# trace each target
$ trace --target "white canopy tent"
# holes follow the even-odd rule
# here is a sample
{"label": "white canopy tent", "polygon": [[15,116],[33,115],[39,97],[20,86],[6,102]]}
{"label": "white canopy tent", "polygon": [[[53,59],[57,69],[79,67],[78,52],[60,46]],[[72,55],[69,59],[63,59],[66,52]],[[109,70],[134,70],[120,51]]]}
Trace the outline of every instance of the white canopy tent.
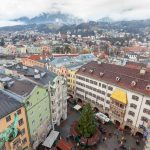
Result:
{"label": "white canopy tent", "polygon": [[77,104],[77,106],[76,104],[73,108],[78,111],[79,110],[82,108],[81,106]]}
{"label": "white canopy tent", "polygon": [[52,130],[51,132],[42,145],[46,147],[51,148],[53,144],[57,138],[59,134],[59,132],[57,131]]}
{"label": "white canopy tent", "polygon": [[109,122],[110,120],[106,115],[100,112],[98,112],[97,114],[96,112],[96,117],[106,122]]}

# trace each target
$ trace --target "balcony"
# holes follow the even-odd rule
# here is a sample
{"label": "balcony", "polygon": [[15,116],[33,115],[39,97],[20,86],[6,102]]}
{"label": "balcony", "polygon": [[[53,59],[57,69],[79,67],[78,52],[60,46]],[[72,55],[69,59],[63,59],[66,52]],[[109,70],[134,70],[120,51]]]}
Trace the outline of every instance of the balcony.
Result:
{"label": "balcony", "polygon": [[[6,146],[7,147],[11,147],[9,148],[12,149],[22,150],[22,146],[21,139],[20,140],[21,135],[19,131],[18,134],[15,138],[11,137],[10,137],[9,141]],[[7,149],[8,148],[6,148],[6,149]]]}
{"label": "balcony", "polygon": [[123,108],[114,104],[111,103],[110,105],[110,109],[119,111],[123,113],[125,113],[125,107]]}

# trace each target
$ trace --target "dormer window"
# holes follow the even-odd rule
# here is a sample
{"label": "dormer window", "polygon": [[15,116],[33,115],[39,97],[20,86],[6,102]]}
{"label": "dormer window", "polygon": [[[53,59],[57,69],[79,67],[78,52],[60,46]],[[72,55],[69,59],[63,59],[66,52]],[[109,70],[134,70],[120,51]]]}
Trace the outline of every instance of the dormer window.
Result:
{"label": "dormer window", "polygon": [[133,88],[136,84],[136,82],[134,81],[133,82],[132,80],[131,85]]}
{"label": "dormer window", "polygon": [[35,73],[39,73],[39,70],[35,69],[34,70]]}
{"label": "dormer window", "polygon": [[150,91],[150,85],[147,85],[146,88],[147,91]]}
{"label": "dormer window", "polygon": [[100,72],[100,77],[101,77],[105,74],[103,72]]}
{"label": "dormer window", "polygon": [[40,79],[40,74],[37,74],[35,75],[34,76],[35,79]]}
{"label": "dormer window", "polygon": [[145,75],[146,74],[146,70],[142,68],[140,71],[140,75]]}
{"label": "dormer window", "polygon": [[84,67],[83,66],[82,71],[85,71],[87,69]]}
{"label": "dormer window", "polygon": [[89,72],[92,73],[93,73],[94,69],[90,69]]}
{"label": "dormer window", "polygon": [[119,82],[120,81],[120,77],[116,77],[116,81]]}
{"label": "dormer window", "polygon": [[23,69],[25,70],[29,69],[25,66],[23,66]]}

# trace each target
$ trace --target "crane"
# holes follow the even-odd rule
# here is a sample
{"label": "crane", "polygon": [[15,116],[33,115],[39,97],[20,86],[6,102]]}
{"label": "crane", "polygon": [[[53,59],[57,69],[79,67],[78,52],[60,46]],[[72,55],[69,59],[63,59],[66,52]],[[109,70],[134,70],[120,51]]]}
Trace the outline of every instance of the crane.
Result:
{"label": "crane", "polygon": [[19,118],[17,114],[15,114],[14,121],[9,127],[8,125],[8,128],[1,133],[0,134],[0,149],[2,149],[2,148],[6,141],[7,143],[10,139],[11,136],[13,139],[17,136],[18,132],[17,126]]}

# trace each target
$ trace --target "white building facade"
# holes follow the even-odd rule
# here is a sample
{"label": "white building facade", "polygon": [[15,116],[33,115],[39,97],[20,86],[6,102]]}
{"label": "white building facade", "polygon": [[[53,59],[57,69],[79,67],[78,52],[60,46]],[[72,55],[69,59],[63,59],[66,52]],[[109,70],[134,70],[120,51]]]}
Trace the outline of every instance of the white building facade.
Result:
{"label": "white building facade", "polygon": [[65,78],[61,76],[58,76],[54,79],[53,84],[50,85],[50,91],[51,95],[50,93],[51,99],[51,105],[52,121],[53,125],[58,124],[56,125],[60,125],[60,123],[61,119],[66,120],[67,118],[67,83]]}
{"label": "white building facade", "polygon": [[[80,69],[77,73],[76,78],[76,98],[78,98],[84,101],[85,102],[89,102],[92,106],[97,108],[100,111],[108,115],[114,123],[119,123],[123,128],[127,126],[131,129],[133,133],[139,132],[143,134],[143,128],[141,127],[147,127],[148,120],[150,119],[150,106],[149,85],[150,81],[144,82],[146,81],[140,81],[144,78],[145,74],[141,75],[140,78],[143,78],[139,81],[136,79],[134,75],[129,76],[130,73],[128,74],[121,72],[122,68],[120,71],[116,71],[120,69],[116,69],[118,66],[111,65],[111,64],[107,64],[107,66],[104,65],[106,64],[99,64],[96,62],[91,62],[81,68]],[[145,87],[145,89],[137,89],[137,84],[140,86],[141,83],[143,83]],[[113,69],[107,69],[108,65],[112,66],[109,67]],[[124,69],[130,71],[129,67]],[[126,75],[126,81],[125,79],[124,75],[125,77]],[[136,72],[139,70],[135,70]]]}

